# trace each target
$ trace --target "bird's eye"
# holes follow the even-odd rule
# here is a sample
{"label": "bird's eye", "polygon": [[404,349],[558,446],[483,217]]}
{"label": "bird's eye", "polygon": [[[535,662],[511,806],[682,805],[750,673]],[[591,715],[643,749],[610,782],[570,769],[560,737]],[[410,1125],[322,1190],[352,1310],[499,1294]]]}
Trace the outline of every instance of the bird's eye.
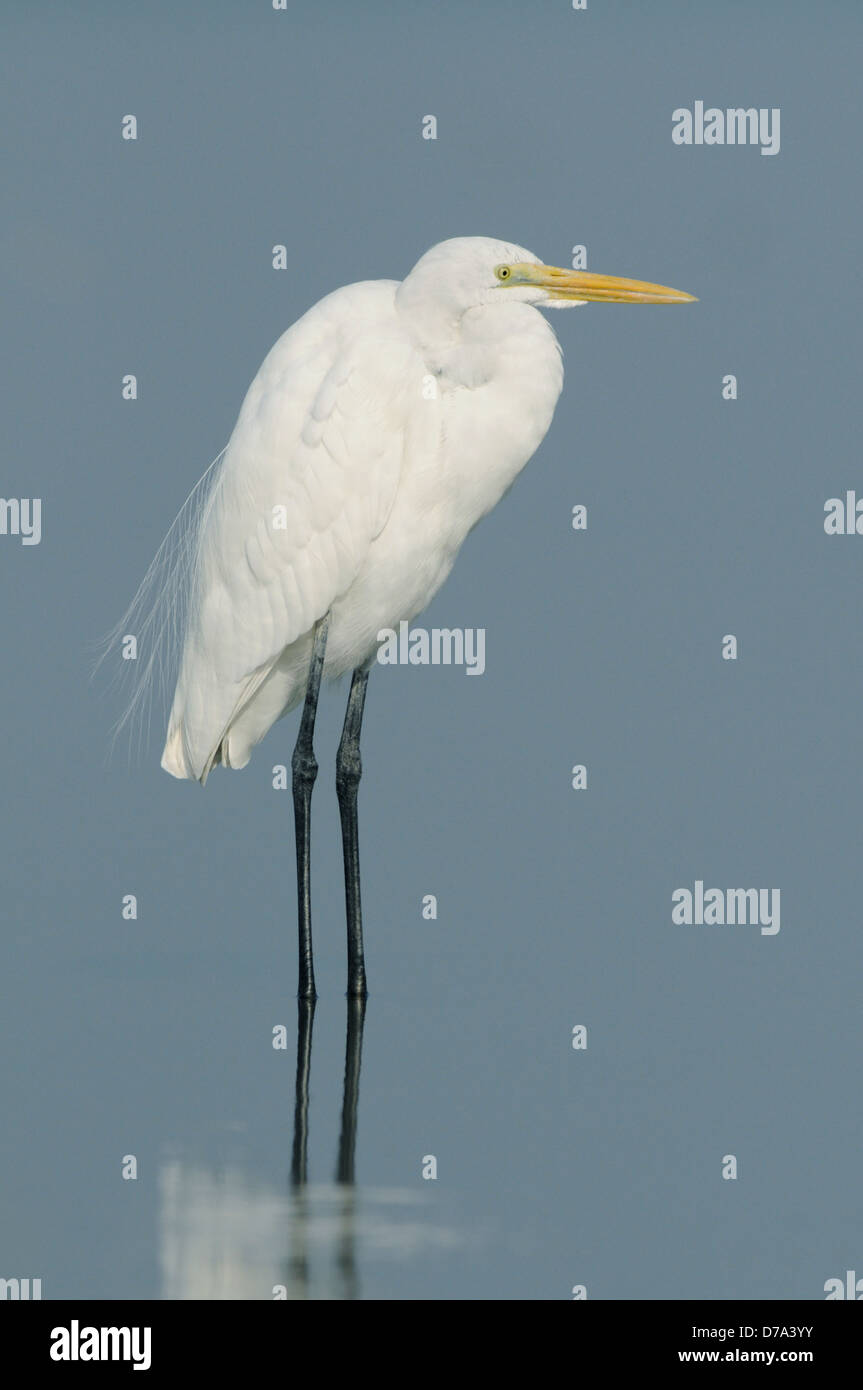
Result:
{"label": "bird's eye", "polygon": [[507,265],[500,265],[495,268],[495,276],[501,281],[507,280],[511,275],[511,268]]}

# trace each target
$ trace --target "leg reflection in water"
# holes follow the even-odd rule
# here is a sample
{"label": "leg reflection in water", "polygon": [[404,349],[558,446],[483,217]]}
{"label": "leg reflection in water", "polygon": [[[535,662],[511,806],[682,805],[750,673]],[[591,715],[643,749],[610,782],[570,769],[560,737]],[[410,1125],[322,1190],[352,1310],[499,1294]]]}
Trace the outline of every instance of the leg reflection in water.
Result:
{"label": "leg reflection in water", "polygon": [[342,1289],[341,1297],[345,1300],[355,1300],[359,1295],[355,1253],[355,1207],[356,1195],[354,1182],[359,1086],[366,1001],[365,997],[347,997],[347,1030],[342,1112],[336,1178],[342,1192],[342,1198],[336,1263]]}
{"label": "leg reflection in water", "polygon": [[[359,1090],[366,997],[348,997],[344,1079],[339,1144],[335,1176],[337,1200],[336,1250],[337,1298],[352,1301],[360,1296],[356,1264],[356,1223],[355,1158]],[[309,1089],[315,1000],[301,997],[298,1001],[298,1021],[293,1142],[290,1181],[292,1195],[291,1250],[289,1262],[291,1297],[306,1300],[310,1296],[309,1219],[320,1222],[320,1213],[311,1214],[308,1189]]]}
{"label": "leg reflection in water", "polygon": [[289,1274],[288,1286],[293,1298],[306,1300],[309,1296],[308,1197],[306,1192],[307,1172],[309,1085],[315,999],[299,997],[298,1002],[298,1024],[293,1143],[290,1181],[292,1190],[291,1249],[288,1260]]}
{"label": "leg reflection in water", "polygon": [[[356,1148],[365,1002],[355,997],[348,1001],[340,1132],[334,1170],[314,1182],[314,1155],[309,1154],[311,1053],[315,1008],[312,1001],[299,1000],[292,1153],[280,1178],[248,1157],[226,1157],[210,1145],[204,1159],[185,1156],[177,1151],[164,1155],[159,1168],[159,1249],[162,1299],[237,1299],[350,1300],[403,1294],[399,1268],[426,1277],[429,1256],[456,1259],[467,1241],[465,1220],[442,1213],[440,1197],[427,1191],[415,1170],[411,1186],[356,1186]],[[284,1148],[284,1097],[277,1116],[269,1116],[270,1127],[281,1132],[278,1153]],[[229,1142],[236,1155],[239,1141],[232,1130]],[[365,1160],[374,1167],[376,1160],[373,1145]]]}

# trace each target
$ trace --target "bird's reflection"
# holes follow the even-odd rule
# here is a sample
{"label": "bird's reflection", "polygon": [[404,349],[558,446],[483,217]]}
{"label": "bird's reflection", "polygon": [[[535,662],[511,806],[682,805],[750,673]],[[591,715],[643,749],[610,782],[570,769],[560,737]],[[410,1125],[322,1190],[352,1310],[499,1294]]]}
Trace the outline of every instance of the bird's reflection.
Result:
{"label": "bird's reflection", "polygon": [[337,1267],[344,1301],[359,1297],[359,1288],[356,1261],[356,1226],[355,1157],[359,1088],[366,1003],[365,998],[349,997],[347,1003],[347,1023],[343,1097],[336,1179],[342,1190],[341,1219],[337,1253]]}
{"label": "bird's reflection", "polygon": [[[359,1296],[356,1256],[355,1152],[363,1033],[366,1008],[366,998],[348,998],[344,1077],[340,1133],[335,1179],[338,1199],[338,1229],[336,1241],[336,1267],[340,1300],[353,1300]],[[307,1155],[309,1128],[308,1122],[309,1088],[315,1001],[299,998],[298,1003],[298,1021],[293,1143],[290,1181],[293,1200],[292,1248],[288,1263],[289,1279],[288,1296],[297,1299],[309,1298],[309,1275],[308,1226],[310,1214],[306,1191],[308,1164]]]}
{"label": "bird's reflection", "polygon": [[315,1000],[299,998],[298,1003],[298,1025],[293,1140],[290,1182],[292,1195],[291,1247],[287,1262],[288,1277],[286,1291],[288,1297],[296,1299],[308,1298],[310,1273],[308,1243],[308,1226],[309,1216],[306,1190],[308,1162],[308,1123],[309,1087]]}
{"label": "bird's reflection", "polygon": [[355,1181],[361,1061],[366,1008],[364,999],[348,999],[341,1121],[333,1183],[316,1184],[309,1181],[310,1087],[315,1004],[299,999],[293,1133],[289,1178],[281,1191],[235,1165],[217,1168],[175,1157],[161,1165],[160,1248],[163,1299],[357,1299],[363,1296],[359,1272],[361,1264],[374,1270],[382,1262],[404,1261],[462,1247],[465,1232],[442,1223],[438,1203],[422,1188],[356,1188]]}
{"label": "bird's reflection", "polygon": [[308,1116],[310,1072],[315,1001],[300,998],[298,1004],[297,1056],[296,1069],[294,1123],[291,1171],[291,1186],[294,1191],[301,1189],[307,1180]]}
{"label": "bird's reflection", "polygon": [[366,1002],[365,998],[349,998],[347,1002],[347,1024],[342,1113],[336,1178],[336,1182],[353,1188],[354,1180],[358,1101]]}

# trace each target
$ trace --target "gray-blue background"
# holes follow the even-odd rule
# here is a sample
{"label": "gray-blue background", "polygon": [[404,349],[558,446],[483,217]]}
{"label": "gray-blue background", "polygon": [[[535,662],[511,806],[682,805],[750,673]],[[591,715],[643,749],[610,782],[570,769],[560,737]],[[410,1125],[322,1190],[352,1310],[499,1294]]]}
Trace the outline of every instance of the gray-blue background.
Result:
{"label": "gray-blue background", "polygon": [[[860,1184],[860,539],[824,536],[823,501],[863,482],[859,452],[859,7],[851,3],[602,3],[343,3],[258,3],[26,5],[6,4],[0,121],[3,143],[4,495],[43,498],[42,544],[0,538],[3,597],[1,1277],[42,1277],[44,1297],[172,1297],[195,1291],[265,1297],[298,1229],[287,1204],[296,1008],[294,872],[290,796],[270,789],[273,763],[289,763],[296,720],[277,725],[241,776],[217,771],[204,792],[161,773],[158,716],[140,761],[106,756],[117,705],[89,684],[90,643],[120,616],[188,489],[226,440],[247,385],[275,337],[324,292],[355,279],[402,276],[435,240],[471,233],[513,239],[558,265],[585,242],[591,269],[671,283],[700,297],[689,309],[590,308],[552,318],[566,351],[567,385],[548,439],[511,494],[473,536],[423,623],[487,628],[487,674],[474,680],[456,668],[378,668],[370,684],[360,811],[370,984],[357,1149],[356,1259],[361,1297],[566,1299],[577,1282],[594,1298],[821,1298],[825,1279],[863,1266]],[[333,765],[344,689],[321,702],[314,858],[318,986],[310,1111],[315,1296],[337,1297],[332,1190],[344,1052],[344,926]],[[782,888],[781,933],[672,926],[671,891],[694,883]],[[782,152],[672,145],[671,110],[694,103],[782,108]],[[273,272],[271,247],[286,242],[293,270]],[[570,790],[573,763],[588,764],[589,791]],[[589,505],[589,531],[570,530],[574,503]],[[120,400],[124,373],[138,374],[140,400]],[[121,920],[122,894],[138,894],[138,922]],[[739,401],[721,401],[724,373],[738,374]],[[741,643],[736,664],[719,659],[725,632]],[[120,140],[121,117],[138,116],[138,143]],[[571,1050],[573,1024],[589,1026],[588,1052]],[[126,1153],[138,1155],[139,1181],[120,1180]],[[438,116],[438,141],[419,138],[424,114]],[[425,893],[439,895],[438,921],[420,917]],[[438,1157],[437,1183],[420,1178],[424,1154]],[[288,1025],[288,1051],[270,1047],[277,1023]],[[739,1161],[737,1182],[720,1178],[726,1153]]]}

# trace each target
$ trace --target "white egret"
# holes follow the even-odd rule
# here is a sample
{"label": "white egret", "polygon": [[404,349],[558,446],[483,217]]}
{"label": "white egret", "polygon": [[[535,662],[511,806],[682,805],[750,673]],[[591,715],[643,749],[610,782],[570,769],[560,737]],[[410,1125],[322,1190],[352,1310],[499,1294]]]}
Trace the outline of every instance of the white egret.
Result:
{"label": "white egret", "polygon": [[215,764],[239,769],[276,720],[305,699],[292,765],[298,876],[300,998],[314,998],[310,902],[310,803],[316,770],[313,735],[320,681],[353,671],[336,768],[343,841],[348,931],[348,994],[365,996],[357,820],[361,727],[368,674],[378,648],[378,632],[417,616],[443,584],[468,533],[507,491],[547,433],[564,380],[559,343],[538,308],[561,308],[592,301],[665,304],[689,301],[693,296],[654,284],[547,266],[523,247],[486,237],[445,240],[426,253],[403,281],[367,281],[338,289],[318,302],[275,343],[251,385],[191,539],[184,641],[162,765],[173,776],[204,781]]}

